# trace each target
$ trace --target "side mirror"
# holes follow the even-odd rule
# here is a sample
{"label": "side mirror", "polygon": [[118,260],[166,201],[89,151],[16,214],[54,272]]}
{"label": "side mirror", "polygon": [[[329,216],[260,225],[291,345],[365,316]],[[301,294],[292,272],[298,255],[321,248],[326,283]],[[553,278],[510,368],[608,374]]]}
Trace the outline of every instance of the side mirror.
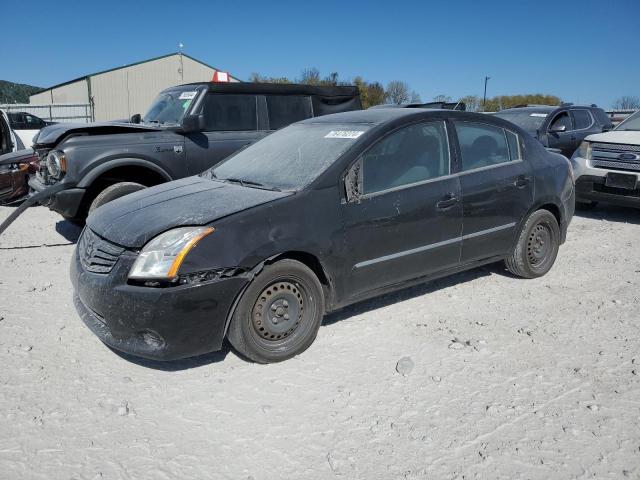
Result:
{"label": "side mirror", "polygon": [[139,113],[131,116],[130,121],[130,123],[135,124],[139,124],[141,121],[141,116]]}
{"label": "side mirror", "polygon": [[362,159],[359,159],[349,170],[344,178],[346,198],[348,203],[360,203],[362,192],[363,178]]}
{"label": "side mirror", "polygon": [[559,125],[561,126],[554,127],[549,129],[549,132],[554,133],[561,133],[566,131],[566,126],[564,125]]}
{"label": "side mirror", "polygon": [[183,118],[181,131],[184,133],[189,133],[200,132],[205,129],[206,125],[204,114],[195,114],[191,115],[187,115]]}

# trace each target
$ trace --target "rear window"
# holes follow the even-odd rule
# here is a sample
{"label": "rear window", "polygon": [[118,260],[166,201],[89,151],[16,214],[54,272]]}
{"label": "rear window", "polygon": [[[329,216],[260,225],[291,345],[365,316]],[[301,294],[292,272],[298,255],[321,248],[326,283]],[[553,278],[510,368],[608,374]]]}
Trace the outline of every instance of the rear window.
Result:
{"label": "rear window", "polygon": [[289,96],[271,95],[266,97],[270,129],[275,130],[293,123],[312,117],[311,97],[307,96]]}
{"label": "rear window", "polygon": [[205,117],[206,131],[248,131],[257,130],[257,101],[255,95],[230,94],[208,94],[205,98],[203,109],[203,113]]}
{"label": "rear window", "polygon": [[575,128],[576,130],[588,128],[592,123],[592,119],[590,113],[586,110],[574,110],[572,111],[574,118]]}

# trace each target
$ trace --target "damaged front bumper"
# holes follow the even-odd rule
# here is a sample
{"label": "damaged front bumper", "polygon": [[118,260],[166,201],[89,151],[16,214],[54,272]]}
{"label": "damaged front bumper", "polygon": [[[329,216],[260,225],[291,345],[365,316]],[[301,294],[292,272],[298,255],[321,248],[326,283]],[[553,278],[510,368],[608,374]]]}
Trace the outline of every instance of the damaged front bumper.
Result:
{"label": "damaged front bumper", "polygon": [[[62,182],[56,185],[65,185],[60,191],[52,195],[40,203],[48,207],[52,210],[62,215],[67,218],[73,218],[77,215],[84,196],[87,190],[82,188],[77,188],[72,185]],[[37,176],[33,176],[29,181],[29,187],[35,192],[39,193],[52,186],[42,183]]]}
{"label": "damaged front bumper", "polygon": [[133,252],[124,252],[107,275],[85,271],[76,247],[71,265],[71,278],[74,288],[74,303],[79,314],[84,322],[105,344],[119,351],[154,360],[175,360],[219,350],[222,346],[228,319],[236,299],[249,281],[246,276],[236,276],[216,279],[194,284],[188,283],[170,287],[160,288],[132,285],[128,283],[128,274],[137,255]]}

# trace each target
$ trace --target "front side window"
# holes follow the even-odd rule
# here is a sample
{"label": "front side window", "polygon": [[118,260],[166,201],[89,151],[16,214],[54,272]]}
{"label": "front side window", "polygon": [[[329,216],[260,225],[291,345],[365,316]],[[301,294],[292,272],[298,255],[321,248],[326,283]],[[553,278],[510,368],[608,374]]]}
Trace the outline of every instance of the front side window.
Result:
{"label": "front side window", "polygon": [[449,151],[446,132],[443,122],[428,122],[405,127],[385,137],[368,150],[362,157],[363,163],[363,193],[368,194],[408,185],[450,174]]}
{"label": "front side window", "polygon": [[462,156],[462,166],[464,171],[495,165],[511,161],[505,130],[499,127],[491,125],[468,122],[456,122],[455,127],[459,142]]}
{"label": "front side window", "polygon": [[270,129],[275,130],[293,123],[312,117],[311,97],[303,96],[270,95],[266,97]]}
{"label": "front side window", "polygon": [[203,113],[205,117],[206,131],[252,131],[257,130],[257,100],[255,95],[233,94],[208,94],[205,98],[203,109]]}
{"label": "front side window", "polygon": [[554,118],[549,127],[549,131],[561,131],[564,126],[564,131],[568,131],[572,130],[572,126],[570,117],[568,112],[565,111],[560,113]]}
{"label": "front side window", "polygon": [[592,122],[590,113],[586,110],[581,109],[579,110],[575,110],[571,113],[573,113],[575,128],[576,130],[585,129],[591,126]]}

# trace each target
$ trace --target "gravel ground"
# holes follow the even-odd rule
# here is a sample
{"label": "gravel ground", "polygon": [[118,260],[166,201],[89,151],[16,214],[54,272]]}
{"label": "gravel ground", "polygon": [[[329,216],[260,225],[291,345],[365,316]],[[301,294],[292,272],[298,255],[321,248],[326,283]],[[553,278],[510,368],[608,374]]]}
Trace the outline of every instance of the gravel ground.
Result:
{"label": "gravel ground", "polygon": [[[268,479],[333,478],[390,479],[507,478],[511,479],[640,478],[640,334],[638,285],[640,281],[640,211],[608,207],[575,218],[554,269],[540,280],[510,278],[499,265],[479,269],[362,303],[329,316],[311,348],[301,356],[280,364],[266,366],[247,363],[228,350],[185,361],[166,364],[125,358],[107,348],[83,326],[73,308],[68,268],[78,230],[43,207],[29,209],[0,239],[0,478],[5,479]],[[0,220],[13,210],[0,206]]]}

